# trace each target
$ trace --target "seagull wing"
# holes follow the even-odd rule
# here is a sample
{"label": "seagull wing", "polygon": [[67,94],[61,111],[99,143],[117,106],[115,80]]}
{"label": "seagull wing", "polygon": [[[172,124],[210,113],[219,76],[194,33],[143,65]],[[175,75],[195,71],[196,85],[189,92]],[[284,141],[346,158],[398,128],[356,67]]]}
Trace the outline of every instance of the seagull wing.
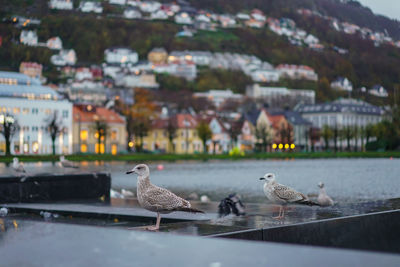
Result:
{"label": "seagull wing", "polygon": [[295,202],[302,201],[307,199],[307,197],[301,193],[289,187],[284,185],[279,184],[274,186],[274,190],[273,191],[276,196],[280,199],[287,202]]}
{"label": "seagull wing", "polygon": [[163,210],[172,210],[184,207],[190,208],[190,203],[182,198],[177,196],[173,193],[166,189],[155,186],[152,187],[146,191],[144,196],[146,200],[150,205],[155,206],[160,209]]}

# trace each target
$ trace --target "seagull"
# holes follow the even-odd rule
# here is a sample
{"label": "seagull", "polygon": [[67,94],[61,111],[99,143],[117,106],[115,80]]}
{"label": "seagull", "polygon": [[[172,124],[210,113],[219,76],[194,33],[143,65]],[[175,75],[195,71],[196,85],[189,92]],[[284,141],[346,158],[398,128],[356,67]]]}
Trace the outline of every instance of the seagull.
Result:
{"label": "seagull", "polygon": [[264,187],[263,186],[264,193],[269,200],[280,205],[279,215],[273,218],[279,220],[284,218],[284,211],[283,206],[289,203],[292,203],[308,205],[319,205],[319,204],[311,201],[303,194],[287,186],[277,183],[275,179],[275,174],[271,173],[267,173],[262,177],[258,179],[265,180]]}
{"label": "seagull", "polygon": [[18,158],[16,157],[14,157],[13,160],[13,169],[18,173],[26,173],[26,171],[22,163],[20,163]]}
{"label": "seagull", "polygon": [[138,175],[137,186],[137,195],[139,204],[145,209],[152,211],[157,213],[157,220],[155,226],[151,226],[146,228],[148,230],[155,231],[159,229],[161,218],[160,213],[167,214],[176,211],[180,211],[198,213],[205,213],[201,211],[193,208],[192,209],[190,202],[178,196],[166,189],[157,186],[152,184],[149,177],[150,175],[149,167],[145,164],[139,164],[131,170],[126,172],[127,175],[133,173]]}
{"label": "seagull", "polygon": [[61,155],[63,156],[60,156],[60,162],[62,166],[62,167],[67,168],[78,168],[78,166],[74,164],[74,163],[70,161],[65,159],[65,156]]}
{"label": "seagull", "polygon": [[324,183],[321,182],[317,185],[320,187],[320,191],[318,196],[317,201],[318,202],[320,206],[330,206],[334,205],[334,202],[327,194],[324,187]]}

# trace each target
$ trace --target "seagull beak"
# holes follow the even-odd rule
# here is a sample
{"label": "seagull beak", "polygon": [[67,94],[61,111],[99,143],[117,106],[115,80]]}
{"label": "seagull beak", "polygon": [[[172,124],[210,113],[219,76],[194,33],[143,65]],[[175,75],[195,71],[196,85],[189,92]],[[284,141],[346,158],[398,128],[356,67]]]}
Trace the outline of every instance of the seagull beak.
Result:
{"label": "seagull beak", "polygon": [[266,180],[264,179],[266,178],[263,177],[259,178],[259,180]]}
{"label": "seagull beak", "polygon": [[127,170],[126,174],[130,174],[135,172],[132,170],[128,171]]}

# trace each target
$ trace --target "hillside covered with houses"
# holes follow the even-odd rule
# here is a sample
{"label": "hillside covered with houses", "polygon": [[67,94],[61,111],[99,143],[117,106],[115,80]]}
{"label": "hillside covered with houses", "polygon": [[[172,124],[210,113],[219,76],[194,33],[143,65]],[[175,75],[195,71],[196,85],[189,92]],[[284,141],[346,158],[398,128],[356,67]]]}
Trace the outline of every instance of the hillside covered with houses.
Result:
{"label": "hillside covered with houses", "polygon": [[[335,150],[395,149],[399,144],[398,135],[400,128],[398,117],[400,62],[400,35],[392,26],[395,22],[370,14],[372,20],[380,21],[379,26],[373,26],[357,17],[369,11],[352,1],[324,0],[314,5],[308,4],[315,1],[285,1],[285,7],[277,1],[262,5],[260,1],[161,1],[109,0],[101,1],[45,0],[8,2],[1,12],[0,35],[0,109],[5,117],[12,117],[24,124],[16,141],[11,143],[11,153],[45,154],[51,151],[59,153],[108,153],[115,154],[128,151],[170,153],[216,153]],[[45,139],[50,114],[59,114],[59,125],[65,124],[55,143]],[[41,122],[17,118],[23,115],[41,116]],[[15,98],[22,99],[32,108],[25,110],[15,102]],[[349,19],[348,10],[358,11],[356,18]],[[6,151],[4,141],[0,146],[0,150]],[[42,108],[47,102],[51,108]]]}

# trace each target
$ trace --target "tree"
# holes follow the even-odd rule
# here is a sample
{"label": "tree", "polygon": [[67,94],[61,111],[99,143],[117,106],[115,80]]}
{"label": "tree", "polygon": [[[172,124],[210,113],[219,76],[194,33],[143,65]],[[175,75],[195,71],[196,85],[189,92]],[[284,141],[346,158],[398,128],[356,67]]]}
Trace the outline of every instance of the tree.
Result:
{"label": "tree", "polygon": [[351,150],[351,146],[350,142],[351,140],[354,136],[354,132],[352,127],[348,125],[349,126],[345,126],[343,130],[344,132],[344,136],[347,142],[347,151],[350,151]]}
{"label": "tree", "polygon": [[[97,147],[98,145],[97,153],[100,154],[105,153],[106,147],[106,138],[108,134],[108,125],[106,121],[98,119],[98,120],[95,121],[93,127],[95,132],[95,136],[97,140]],[[102,146],[101,146],[103,142],[104,147],[104,151],[101,150]]]}
{"label": "tree", "polygon": [[19,126],[17,120],[11,115],[7,113],[5,114],[0,115],[0,132],[3,136],[5,139],[6,148],[5,155],[7,156],[11,155],[11,148],[10,150],[11,145],[11,141],[14,135],[18,132],[19,128]]}
{"label": "tree", "polygon": [[327,151],[329,148],[329,142],[333,135],[334,135],[332,130],[328,125],[324,125],[322,129],[322,133],[321,134],[324,140],[325,147],[325,151]]}
{"label": "tree", "polygon": [[268,146],[271,142],[272,138],[270,129],[268,128],[266,124],[262,123],[259,123],[256,127],[255,131],[255,135],[257,139],[257,143],[258,141],[261,145],[261,151],[266,152],[267,152],[267,148]]}
{"label": "tree", "polygon": [[173,140],[176,136],[177,128],[177,126],[175,122],[172,117],[168,119],[166,131],[167,131],[168,139],[171,146],[172,147],[172,151],[175,152],[175,146],[173,144]]}
{"label": "tree", "polygon": [[139,142],[135,141],[135,147],[138,152],[142,152],[143,150],[143,139],[147,134],[150,129],[150,124],[149,120],[143,119],[144,118],[139,118],[135,120],[132,125],[132,131],[135,137],[135,139],[141,141]]}
{"label": "tree", "polygon": [[64,128],[62,124],[62,118],[59,117],[58,112],[55,111],[45,119],[47,129],[48,135],[49,133],[52,143],[52,154],[54,155],[56,154],[55,143],[57,138],[64,129]]}
{"label": "tree", "polygon": [[334,148],[335,154],[338,150],[338,146],[337,143],[339,138],[340,132],[340,130],[337,124],[336,123],[332,131],[333,138],[334,144]]}
{"label": "tree", "polygon": [[229,130],[228,130],[231,141],[231,144],[232,148],[236,146],[238,138],[238,137],[241,133],[241,130],[242,122],[240,121],[236,122],[232,122],[230,125],[230,126]]}
{"label": "tree", "polygon": [[207,153],[207,147],[206,143],[212,136],[212,132],[209,126],[205,121],[201,121],[197,126],[196,129],[199,137],[202,141],[203,145],[203,149],[204,153]]}

